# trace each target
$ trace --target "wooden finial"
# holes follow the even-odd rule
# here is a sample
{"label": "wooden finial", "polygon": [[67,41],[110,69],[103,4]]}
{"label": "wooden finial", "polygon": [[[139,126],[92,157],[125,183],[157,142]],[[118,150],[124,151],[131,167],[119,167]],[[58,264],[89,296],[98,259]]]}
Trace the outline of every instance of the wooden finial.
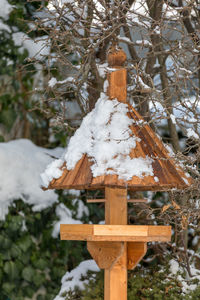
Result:
{"label": "wooden finial", "polygon": [[109,85],[108,90],[107,92],[110,99],[116,99],[120,102],[126,103],[127,91],[127,86],[126,88],[127,82],[127,72],[125,68],[123,68],[123,65],[126,60],[126,55],[124,51],[120,49],[116,46],[112,46],[109,51],[107,59],[110,67],[114,68],[114,71],[108,73],[108,79]]}
{"label": "wooden finial", "polygon": [[121,49],[117,48],[116,46],[112,46],[109,51],[107,59],[108,61],[109,66],[116,67],[124,66],[122,65],[124,64],[126,60],[126,56],[125,52]]}

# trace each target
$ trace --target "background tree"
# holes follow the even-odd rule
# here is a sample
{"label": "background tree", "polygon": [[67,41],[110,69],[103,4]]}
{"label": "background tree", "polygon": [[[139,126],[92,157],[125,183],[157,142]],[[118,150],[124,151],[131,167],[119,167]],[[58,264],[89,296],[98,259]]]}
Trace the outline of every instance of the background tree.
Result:
{"label": "background tree", "polygon": [[[83,258],[89,258],[85,248],[71,243],[61,243],[55,233],[60,222],[70,221],[85,222],[92,220],[95,224],[103,220],[103,207],[98,205],[85,206],[83,201],[90,196],[82,191],[80,195],[71,195],[61,192],[49,195],[49,202],[38,192],[39,184],[33,175],[38,175],[51,159],[60,155],[61,149],[50,150],[37,147],[27,141],[8,141],[20,138],[30,139],[40,146],[51,148],[65,144],[68,138],[79,125],[83,117],[93,108],[101,93],[106,90],[106,76],[109,71],[106,58],[110,47],[117,44],[125,50],[128,58],[126,65],[128,72],[128,101],[133,104],[143,117],[173,150],[175,159],[182,162],[185,168],[194,177],[194,185],[185,191],[173,191],[169,194],[163,193],[143,193],[139,195],[148,198],[148,205],[129,207],[129,223],[172,224],[174,229],[173,242],[166,245],[151,245],[143,265],[132,274],[129,284],[131,288],[129,294],[130,299],[148,299],[168,297],[168,299],[198,299],[200,290],[195,288],[199,279],[199,173],[199,90],[200,86],[199,67],[199,6],[196,0],[178,1],[168,0],[126,0],[122,1],[102,0],[77,0],[27,1],[1,0],[0,7],[0,134],[2,143],[0,145],[1,176],[0,203],[1,214],[0,285],[2,299],[21,300],[27,298],[40,300],[53,299],[58,293],[58,299],[102,299],[102,284],[101,275],[97,275],[96,280],[91,281],[83,292],[77,289],[69,292],[69,282],[64,279],[73,276],[71,272]],[[59,293],[61,278],[66,271],[70,271],[63,279],[62,284],[65,292]],[[16,183],[13,189],[15,196],[10,196],[12,188],[12,174]],[[95,197],[103,196],[97,191],[93,191]],[[156,283],[149,287],[153,275]],[[187,296],[191,287],[196,290]],[[36,205],[41,205],[39,210],[35,211]],[[20,161],[20,167],[16,165],[16,161]],[[135,193],[131,197],[139,197]],[[159,264],[158,270],[154,267]]]}

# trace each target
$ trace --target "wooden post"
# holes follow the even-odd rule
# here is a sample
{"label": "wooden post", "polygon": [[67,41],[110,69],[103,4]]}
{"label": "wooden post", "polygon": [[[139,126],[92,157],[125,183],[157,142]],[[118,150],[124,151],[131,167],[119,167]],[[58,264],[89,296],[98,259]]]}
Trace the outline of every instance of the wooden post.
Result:
{"label": "wooden post", "polygon": [[[105,269],[104,278],[104,300],[127,300],[127,243],[123,241],[122,246],[122,252],[119,258],[111,268]],[[108,55],[108,60],[109,66],[118,69],[108,74],[109,87],[107,92],[110,99],[118,99],[118,101],[126,103],[126,83],[127,73],[126,69],[122,67],[126,59],[126,54],[121,50],[116,50],[114,46],[110,51]],[[112,225],[127,225],[127,189],[122,189],[112,188],[106,187],[105,190],[105,223]]]}
{"label": "wooden post", "polygon": [[[119,258],[111,268],[105,269],[104,278],[104,300],[126,300],[127,298],[127,243],[122,241],[122,245],[123,245],[121,254]],[[112,225],[127,225],[127,190],[125,189],[110,188],[106,187],[105,190],[105,196],[106,200],[105,205],[105,223]]]}

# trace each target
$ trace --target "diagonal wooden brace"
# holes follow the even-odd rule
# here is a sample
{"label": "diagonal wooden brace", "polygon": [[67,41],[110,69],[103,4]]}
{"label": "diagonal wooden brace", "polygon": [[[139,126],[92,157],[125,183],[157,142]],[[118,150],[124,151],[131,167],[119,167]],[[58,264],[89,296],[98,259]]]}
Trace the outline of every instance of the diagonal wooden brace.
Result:
{"label": "diagonal wooden brace", "polygon": [[99,267],[99,268],[104,269],[109,269],[118,261],[122,254],[124,249],[124,243],[122,242],[111,242],[105,241],[107,242],[87,242],[87,248],[89,252]]}
{"label": "diagonal wooden brace", "polygon": [[133,270],[142,259],[145,255],[147,251],[147,243],[145,242],[128,242],[127,245],[127,267],[129,270]]}
{"label": "diagonal wooden brace", "polygon": [[[110,269],[115,265],[116,265],[123,254],[125,249],[125,243],[123,242],[111,242],[105,241],[107,242],[87,242],[87,248],[89,252],[99,267],[99,268],[104,269]],[[142,259],[146,253],[147,249],[147,243],[145,242],[128,242],[127,245],[127,269],[131,270],[135,268],[136,266]]]}

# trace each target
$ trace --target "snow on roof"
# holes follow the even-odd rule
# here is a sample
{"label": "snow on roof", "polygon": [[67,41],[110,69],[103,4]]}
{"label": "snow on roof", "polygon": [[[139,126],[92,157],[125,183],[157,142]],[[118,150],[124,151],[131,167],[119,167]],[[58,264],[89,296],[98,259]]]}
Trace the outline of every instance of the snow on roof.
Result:
{"label": "snow on roof", "polygon": [[49,155],[60,156],[63,150],[62,148],[57,148],[53,150],[44,149],[35,145],[30,141],[25,139],[19,139],[4,143],[0,143],[0,164],[1,168],[0,177],[0,220],[3,220],[8,212],[8,208],[14,200],[21,199],[32,206],[33,211],[39,211],[57,202],[57,195],[52,191],[44,192],[40,187],[40,179],[39,175],[47,164],[52,161],[52,157]]}
{"label": "snow on roof", "polygon": [[119,102],[115,99],[111,101],[105,93],[102,93],[96,104],[95,108],[84,118],[80,127],[70,141],[66,151],[60,160],[58,160],[47,167],[46,171],[41,176],[45,187],[47,187],[53,178],[59,178],[60,167],[66,162],[67,169],[72,170],[85,153],[92,162],[91,170],[94,177],[109,174],[114,174],[118,175],[120,179],[128,180],[135,176],[141,177],[146,176],[153,176],[152,160],[148,156],[145,158],[140,157],[131,159],[129,155],[132,149],[136,147],[136,142],[141,140],[135,136],[130,128],[134,121],[127,116],[128,108],[127,104]]}

